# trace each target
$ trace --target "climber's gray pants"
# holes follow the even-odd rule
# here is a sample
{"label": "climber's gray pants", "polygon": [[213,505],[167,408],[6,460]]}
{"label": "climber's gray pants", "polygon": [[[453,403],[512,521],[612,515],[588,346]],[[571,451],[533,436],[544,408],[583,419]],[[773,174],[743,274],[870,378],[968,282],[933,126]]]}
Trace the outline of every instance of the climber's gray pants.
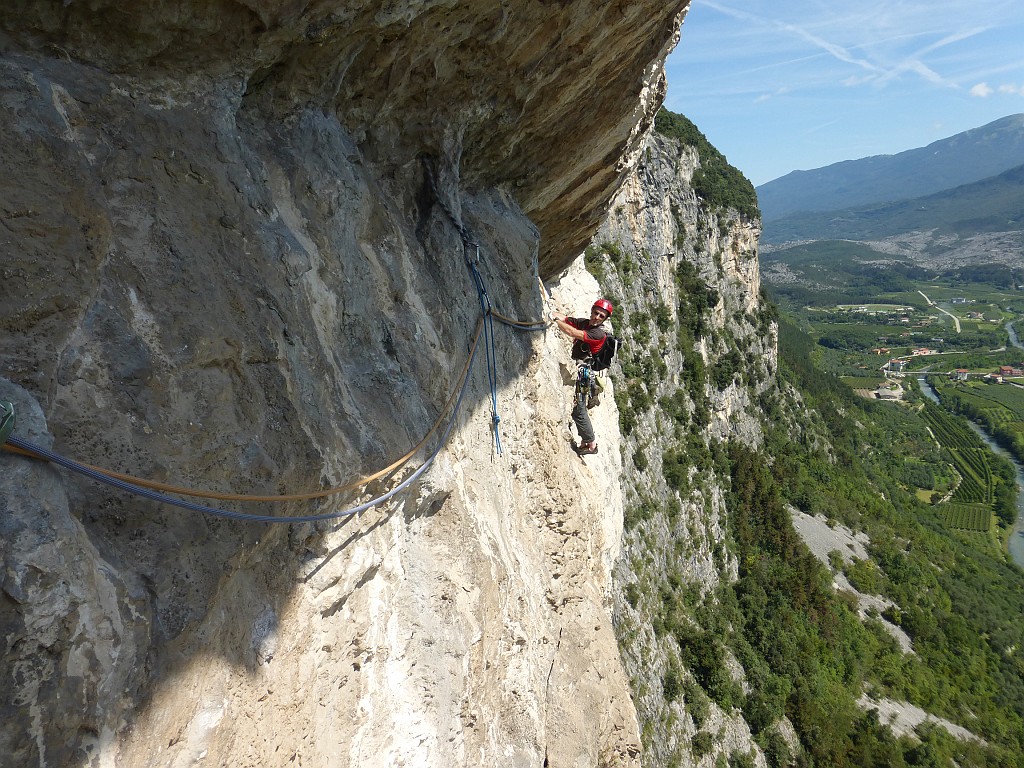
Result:
{"label": "climber's gray pants", "polygon": [[595,441],[595,434],[586,405],[589,393],[581,393],[571,415],[576,426],[582,443],[590,443]]}

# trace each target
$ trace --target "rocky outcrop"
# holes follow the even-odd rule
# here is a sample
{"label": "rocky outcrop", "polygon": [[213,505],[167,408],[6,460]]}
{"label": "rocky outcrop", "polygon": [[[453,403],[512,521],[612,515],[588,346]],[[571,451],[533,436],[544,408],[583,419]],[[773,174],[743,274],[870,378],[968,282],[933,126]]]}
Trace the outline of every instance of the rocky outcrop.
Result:
{"label": "rocky outcrop", "polygon": [[[354,3],[332,2],[58,3],[37,1],[10,6],[0,20],[4,151],[0,157],[0,375],[19,412],[18,434],[89,462],[156,481],[215,491],[269,495],[340,485],[401,457],[443,417],[478,326],[480,302],[464,256],[466,243],[497,311],[530,320],[545,311],[537,276],[552,277],[578,253],[637,151],[663,87],[661,68],[686,3]],[[502,454],[494,442],[491,389],[478,363],[446,449],[406,493],[357,517],[283,527],[225,521],[145,501],[16,456],[0,455],[4,569],[0,754],[17,765],[542,765],[630,765],[638,762],[639,732],[610,623],[610,580],[622,519],[617,450],[581,461],[567,449],[564,339],[497,326],[493,352]],[[224,507],[284,515],[339,512],[409,475],[408,471],[322,502]],[[597,288],[582,275],[551,286],[571,304]],[[615,415],[609,408],[599,426],[614,445]]]}
{"label": "rocky outcrop", "polygon": [[[663,60],[676,41],[687,2],[557,2],[538,0],[502,4],[425,0],[372,4],[340,0],[165,3],[161,0],[145,0],[126,6],[120,2],[66,3],[27,0],[9,8],[2,21],[6,49],[25,54],[14,58],[15,66],[54,80],[78,106],[126,97],[114,110],[122,116],[152,107],[167,119],[179,111],[231,120],[247,117],[256,130],[296,121],[312,111],[338,121],[359,149],[360,159],[399,176],[423,154],[439,157],[465,187],[500,186],[510,191],[542,232],[541,268],[552,275],[576,257],[592,234],[664,95]],[[159,120],[169,133],[157,138],[152,127],[141,143],[174,146],[173,121]],[[73,91],[85,73],[98,78],[91,96]],[[211,139],[218,131],[200,121],[179,120],[178,130],[192,125]],[[120,131],[121,141],[139,140],[129,131]],[[288,136],[271,136],[273,144],[289,143]],[[51,66],[40,72],[39,56],[45,56]],[[84,115],[84,128],[97,116]]]}
{"label": "rocky outcrop", "polygon": [[[616,394],[622,425],[623,477],[626,517],[623,554],[615,569],[615,624],[642,728],[645,766],[710,764],[736,755],[762,766],[765,760],[740,712],[708,699],[683,661],[676,635],[699,629],[692,616],[701,601],[714,601],[718,585],[735,580],[738,566],[728,546],[726,492],[730,478],[719,471],[714,453],[733,440],[756,447],[762,439],[760,397],[773,388],[778,364],[776,325],[761,302],[757,247],[760,222],[700,199],[690,183],[702,160],[691,146],[653,132],[648,138],[639,164],[626,180],[587,253],[592,270],[602,277],[603,290],[621,304],[616,327],[624,342],[617,372]],[[728,673],[745,686],[743,667],[726,653]]]}

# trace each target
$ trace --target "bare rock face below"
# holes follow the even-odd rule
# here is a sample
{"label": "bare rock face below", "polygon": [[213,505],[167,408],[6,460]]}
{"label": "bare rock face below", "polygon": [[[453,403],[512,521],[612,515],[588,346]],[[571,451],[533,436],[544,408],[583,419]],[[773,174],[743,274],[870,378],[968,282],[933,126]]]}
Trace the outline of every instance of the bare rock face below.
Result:
{"label": "bare rock face below", "polygon": [[[390,464],[429,432],[457,385],[480,319],[480,301],[464,256],[472,255],[495,309],[511,318],[536,319],[545,311],[537,279],[565,266],[594,228],[659,100],[662,65],[686,3],[586,3],[100,2],[16,2],[0,13],[0,379],[0,396],[18,405],[18,436],[90,463],[161,482],[214,491],[271,495],[340,485]],[[615,423],[610,397],[596,415],[603,452],[583,462],[567,449],[570,396],[559,367],[568,347],[556,336],[495,325],[493,355],[502,455],[492,441],[492,395],[480,348],[453,433],[431,469],[389,503],[337,521],[279,526],[223,520],[139,499],[22,457],[0,454],[2,548],[0,750],[5,764],[50,766],[251,765],[631,765],[637,763],[638,728],[609,621],[609,575],[622,533]],[[292,515],[342,510],[389,487],[383,480],[324,501],[263,505],[210,502],[240,511]]]}

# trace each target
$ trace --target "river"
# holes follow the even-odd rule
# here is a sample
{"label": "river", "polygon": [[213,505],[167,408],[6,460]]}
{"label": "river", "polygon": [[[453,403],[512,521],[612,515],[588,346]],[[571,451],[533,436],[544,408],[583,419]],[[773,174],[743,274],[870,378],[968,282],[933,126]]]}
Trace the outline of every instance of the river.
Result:
{"label": "river", "polygon": [[[1017,506],[1017,519],[1009,538],[1009,551],[1012,559],[1019,566],[1024,568],[1024,467],[1015,457],[1000,446],[980,427],[969,419],[964,419],[980,438],[996,453],[1008,459],[1014,465],[1018,490],[1016,502]],[[924,376],[919,376],[917,380],[924,394],[937,403],[941,403],[934,389]]]}

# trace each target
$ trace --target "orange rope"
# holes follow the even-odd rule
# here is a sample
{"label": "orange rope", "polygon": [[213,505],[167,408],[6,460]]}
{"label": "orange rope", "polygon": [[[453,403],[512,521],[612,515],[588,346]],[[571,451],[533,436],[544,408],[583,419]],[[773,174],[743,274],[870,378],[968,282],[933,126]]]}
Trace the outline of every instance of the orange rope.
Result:
{"label": "orange rope", "polygon": [[492,309],[490,313],[492,316],[509,325],[520,327],[534,327],[542,325],[548,327],[552,324],[543,320],[529,321],[525,322],[512,319],[505,316],[497,312]]}

